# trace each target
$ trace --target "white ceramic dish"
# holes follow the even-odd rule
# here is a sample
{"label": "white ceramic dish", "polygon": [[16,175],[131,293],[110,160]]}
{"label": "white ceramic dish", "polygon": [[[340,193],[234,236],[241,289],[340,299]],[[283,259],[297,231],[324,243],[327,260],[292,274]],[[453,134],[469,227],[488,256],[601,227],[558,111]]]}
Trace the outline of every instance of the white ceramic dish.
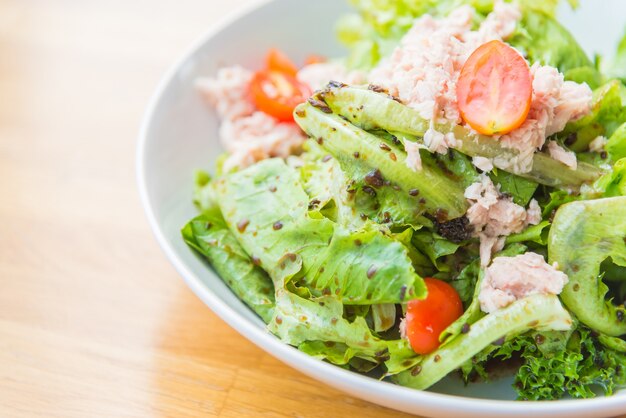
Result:
{"label": "white ceramic dish", "polygon": [[[214,74],[221,65],[238,64],[254,68],[269,47],[278,46],[299,61],[310,52],[338,57],[342,52],[334,40],[333,26],[336,18],[349,8],[341,0],[320,0],[313,2],[301,0],[276,0],[272,1],[258,1],[213,28],[185,54],[163,79],[152,99],[141,127],[137,160],[137,170],[140,193],[151,226],[159,243],[170,260],[196,295],[227,323],[252,342],[291,366],[317,379],[360,398],[406,412],[435,417],[520,417],[529,415],[559,417],[599,417],[626,413],[626,393],[604,398],[547,402],[516,402],[508,379],[465,387],[455,379],[447,379],[428,391],[417,391],[368,378],[314,359],[282,343],[264,329],[264,325],[226,286],[213,272],[204,261],[189,249],[180,237],[180,229],[196,212],[191,202],[193,174],[197,168],[211,168],[215,158],[220,152],[216,136],[218,121],[201,100],[193,86],[197,76]],[[616,44],[626,20],[626,2],[622,0],[587,0],[577,15],[563,9],[564,21],[579,37],[590,51],[608,53]],[[593,31],[583,31],[583,23],[601,29]]]}

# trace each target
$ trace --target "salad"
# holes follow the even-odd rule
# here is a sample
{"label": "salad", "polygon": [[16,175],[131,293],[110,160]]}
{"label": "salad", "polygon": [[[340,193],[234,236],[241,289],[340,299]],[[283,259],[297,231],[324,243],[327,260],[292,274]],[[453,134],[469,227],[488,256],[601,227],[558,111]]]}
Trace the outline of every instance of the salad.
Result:
{"label": "salad", "polygon": [[198,172],[194,200],[200,214],[181,229],[184,240],[205,258],[231,289],[267,324],[268,330],[289,345],[338,366],[416,389],[426,389],[453,372],[469,383],[489,379],[494,370],[510,369],[519,400],[536,400],[609,395],[626,385],[626,204],[626,38],[621,42],[614,60],[590,59],[567,30],[555,20],[556,1],[424,0],[379,1],[351,0],[357,11],[337,22],[338,37],[349,49],[349,56],[333,60],[313,55],[300,67],[278,50],[270,50],[262,68],[224,67],[211,77],[200,79],[197,87],[221,118],[219,136],[226,152],[219,160],[213,174]]}

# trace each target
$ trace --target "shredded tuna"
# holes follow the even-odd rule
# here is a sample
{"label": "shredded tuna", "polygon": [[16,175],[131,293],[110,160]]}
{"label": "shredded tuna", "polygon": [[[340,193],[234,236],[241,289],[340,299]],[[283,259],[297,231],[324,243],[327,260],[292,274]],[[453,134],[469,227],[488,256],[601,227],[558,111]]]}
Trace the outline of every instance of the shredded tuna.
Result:
{"label": "shredded tuna", "polygon": [[431,120],[431,124],[429,128],[426,132],[423,139],[426,146],[431,152],[436,152],[440,154],[445,154],[449,148],[455,147],[457,142],[454,134],[450,133],[444,134],[438,131],[434,127],[434,125]]}
{"label": "shredded tuna", "polygon": [[214,78],[199,78],[196,83],[196,86],[206,99],[216,110],[220,119],[231,119],[252,114],[255,110],[253,105],[248,99],[248,86],[253,76],[253,72],[239,66],[221,68]]}
{"label": "shredded tuna", "polygon": [[527,211],[527,216],[526,221],[531,225],[537,225],[541,222],[542,218],[542,214],[541,209],[538,203],[535,199],[532,199],[529,204]]}
{"label": "shredded tuna", "polygon": [[575,170],[577,167],[577,161],[575,153],[567,150],[562,147],[555,141],[549,141],[547,146],[549,154],[551,158],[564,164],[571,169]]}
{"label": "shredded tuna", "polygon": [[323,89],[329,81],[336,81],[351,85],[366,84],[366,74],[360,71],[348,71],[345,66],[340,63],[332,62],[326,62],[324,63],[317,63],[308,65],[299,70],[296,76],[299,81],[309,86],[314,90]]}
{"label": "shredded tuna", "polygon": [[403,317],[400,322],[399,327],[400,335],[402,339],[407,339],[406,321],[406,317]]}
{"label": "shredded tuna", "polygon": [[[590,110],[592,95],[591,89],[585,84],[579,84],[569,81],[564,81],[563,75],[555,68],[536,64],[531,67],[532,78],[533,96],[529,113],[527,119],[519,128],[508,134],[501,137],[500,141],[503,146],[517,151],[520,154],[513,158],[503,158],[497,159],[493,162],[497,167],[520,174],[531,171],[534,153],[544,145],[546,137],[563,130],[566,124],[587,114]],[[572,167],[571,158],[567,156],[568,166]],[[575,161],[572,168],[576,167]]]}
{"label": "shredded tuna", "polygon": [[405,141],[404,146],[407,153],[407,157],[405,161],[406,166],[412,170],[416,172],[422,170],[422,164],[421,157],[419,152],[422,147],[421,144],[409,141]]}
{"label": "shredded tuna", "polygon": [[557,270],[556,266],[552,266],[545,262],[544,258],[536,253],[529,252],[515,257],[496,257],[493,262],[485,271],[478,298],[483,312],[490,313],[505,307],[517,300],[534,294],[560,294],[568,280],[567,275]]}
{"label": "shredded tuna", "polygon": [[476,156],[472,158],[472,162],[474,166],[478,168],[482,171],[484,172],[488,172],[492,171],[494,167],[493,162],[489,159],[484,157],[478,156]]}
{"label": "shredded tuna", "polygon": [[474,235],[480,239],[480,256],[482,265],[487,266],[493,253],[502,249],[504,242],[503,238],[511,234],[520,232],[530,224],[536,224],[540,222],[541,216],[537,202],[533,200],[529,206],[530,214],[521,206],[514,203],[511,198],[501,194],[489,177],[483,174],[480,182],[474,183],[465,190],[465,196],[471,205],[466,214],[470,224],[474,227]]}
{"label": "shredded tuna", "polygon": [[[448,147],[455,147],[454,137],[435,131],[434,124],[445,123],[462,124],[456,97],[456,85],[463,65],[471,53],[480,45],[491,40],[504,40],[512,34],[521,16],[519,9],[513,4],[496,1],[494,8],[476,31],[471,31],[475,11],[469,6],[458,7],[447,18],[439,19],[426,15],[417,20],[390,57],[382,62],[370,74],[370,81],[387,89],[409,106],[419,111],[420,116],[431,121],[431,128],[425,133],[424,141],[430,151],[445,153]],[[530,111],[527,119],[518,129],[500,138],[502,145],[515,151],[514,156],[504,155],[493,159],[493,166],[520,174],[531,171],[534,153],[543,146],[546,137],[562,130],[569,121],[577,119],[590,111],[591,91],[587,85],[564,80],[562,75],[553,67],[536,64],[531,67],[533,93]]]}
{"label": "shredded tuna", "polygon": [[256,110],[248,97],[248,87],[253,75],[251,71],[238,66],[221,68],[215,78],[202,78],[198,80],[197,87],[209,103],[214,106],[221,120],[219,132],[220,143],[229,154],[223,165],[223,170],[228,171],[236,167],[243,168],[263,159],[274,157],[281,157],[285,158],[300,151],[305,137],[295,123],[280,122],[274,118],[262,112]]}
{"label": "shredded tuna", "polygon": [[[496,39],[504,39],[512,33],[521,15],[516,6],[501,1],[497,1],[492,12],[485,20],[477,31],[471,31],[475,12],[470,6],[459,7],[446,18],[436,19],[429,15],[417,19],[412,27],[402,40],[400,45],[392,54],[370,73],[370,81],[385,88],[409,106],[417,109],[422,117],[437,123],[442,122],[461,123],[456,97],[456,84],[463,65],[471,53],[481,44]],[[446,136],[434,130],[431,126],[424,139],[429,149],[434,152],[445,152],[447,148],[455,145],[454,137],[450,135]]]}
{"label": "shredded tuna", "polygon": [[223,120],[219,130],[224,148],[230,153],[223,166],[224,172],[236,167],[245,167],[261,160],[273,157],[281,157],[285,158],[295,153],[299,153],[303,142],[305,138],[299,128],[293,123],[281,123],[274,118],[260,111],[256,111],[252,115],[238,118],[233,120],[227,119]]}
{"label": "shredded tuna", "polygon": [[606,137],[602,136],[599,136],[590,142],[589,147],[589,151],[594,152],[600,153],[603,152],[608,141]]}

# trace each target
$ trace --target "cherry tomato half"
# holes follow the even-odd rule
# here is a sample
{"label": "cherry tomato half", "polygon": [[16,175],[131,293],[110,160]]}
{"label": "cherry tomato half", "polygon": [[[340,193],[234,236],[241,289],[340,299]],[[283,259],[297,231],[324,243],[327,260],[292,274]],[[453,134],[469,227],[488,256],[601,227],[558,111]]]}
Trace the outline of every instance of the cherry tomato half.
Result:
{"label": "cherry tomato half", "polygon": [[508,133],[517,128],[524,122],[529,112],[532,96],[532,78],[528,64],[525,60],[515,49],[500,41],[495,40],[482,45],[474,51],[463,66],[457,86],[457,101],[462,118],[475,130],[485,135],[500,135]]}
{"label": "cherry tomato half", "polygon": [[251,97],[256,107],[261,111],[281,121],[293,121],[293,111],[296,106],[304,101],[311,95],[311,91],[308,86],[298,81],[294,77],[282,72],[272,71],[259,71],[254,76],[250,85],[250,91]]}
{"label": "cherry tomato half", "polygon": [[266,58],[266,68],[270,71],[282,72],[282,73],[293,76],[295,77],[298,71],[298,67],[291,61],[287,55],[275,48],[271,48],[268,52]]}
{"label": "cherry tomato half", "polygon": [[409,302],[405,320],[406,334],[413,350],[419,354],[427,354],[438,348],[440,344],[439,337],[444,330],[463,314],[463,307],[459,295],[451,285],[441,280],[430,278],[424,278],[428,293],[424,300],[413,300]]}

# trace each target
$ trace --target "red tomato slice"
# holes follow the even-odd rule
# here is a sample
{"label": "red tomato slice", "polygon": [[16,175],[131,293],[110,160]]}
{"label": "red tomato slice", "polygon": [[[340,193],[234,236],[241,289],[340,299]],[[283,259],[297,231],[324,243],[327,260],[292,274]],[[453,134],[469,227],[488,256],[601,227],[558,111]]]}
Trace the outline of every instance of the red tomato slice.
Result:
{"label": "red tomato slice", "polygon": [[293,121],[293,111],[296,106],[304,101],[311,95],[311,91],[308,86],[296,80],[294,77],[284,73],[275,71],[259,71],[254,76],[250,85],[250,91],[251,97],[256,107],[261,111],[281,121]]}
{"label": "red tomato slice", "polygon": [[532,78],[528,64],[525,60],[515,49],[500,41],[495,40],[482,45],[474,51],[463,66],[457,86],[457,101],[462,118],[475,130],[485,135],[500,135],[508,133],[517,128],[524,122],[529,112],[532,96]]}
{"label": "red tomato slice", "polygon": [[281,72],[295,77],[298,71],[298,67],[289,59],[287,55],[275,48],[271,48],[268,52],[266,58],[266,68],[271,71]]}
{"label": "red tomato slice", "polygon": [[459,295],[451,285],[441,280],[430,278],[424,278],[428,293],[424,300],[413,300],[409,302],[405,320],[406,334],[413,350],[419,354],[427,354],[438,348],[440,344],[439,337],[444,330],[463,314],[463,307]]}
{"label": "red tomato slice", "polygon": [[309,55],[305,60],[305,65],[309,65],[321,63],[325,63],[327,60],[324,56],[318,55],[312,54],[314,55]]}

